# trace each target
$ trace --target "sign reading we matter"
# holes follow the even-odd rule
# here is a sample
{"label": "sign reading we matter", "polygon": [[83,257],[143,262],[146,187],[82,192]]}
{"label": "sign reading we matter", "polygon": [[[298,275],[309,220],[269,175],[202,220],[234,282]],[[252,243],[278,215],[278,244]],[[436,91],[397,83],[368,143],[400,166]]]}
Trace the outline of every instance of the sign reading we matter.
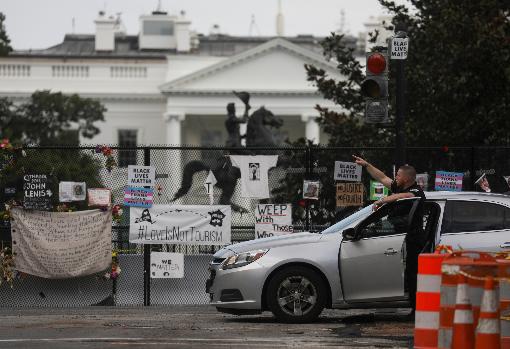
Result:
{"label": "sign reading we matter", "polygon": [[62,279],[88,275],[103,271],[111,266],[111,230],[112,218],[111,211],[92,210],[73,212],[58,212],[28,211],[17,208],[11,210],[13,219],[11,223],[11,228],[16,269],[22,272],[40,277],[54,279]]}

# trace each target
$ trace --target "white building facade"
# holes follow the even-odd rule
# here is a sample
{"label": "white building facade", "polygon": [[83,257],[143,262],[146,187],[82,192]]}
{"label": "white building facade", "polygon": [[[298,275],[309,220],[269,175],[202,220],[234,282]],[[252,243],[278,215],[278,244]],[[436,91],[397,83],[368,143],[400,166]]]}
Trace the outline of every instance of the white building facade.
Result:
{"label": "white building facade", "polygon": [[331,76],[341,79],[333,63],[326,61],[321,54],[320,39],[309,36],[285,37],[236,37],[218,34],[206,36],[198,35],[190,30],[191,22],[182,16],[171,16],[159,10],[151,14],[140,17],[140,35],[125,35],[120,20],[100,14],[96,21],[96,33],[91,35],[66,35],[62,43],[44,50],[15,51],[9,56],[0,58],[0,96],[22,101],[38,90],[48,90],[97,99],[107,108],[104,122],[97,124],[101,131],[95,138],[80,140],[85,144],[142,145],[171,145],[220,146],[225,144],[227,134],[224,124],[227,116],[226,105],[231,102],[236,103],[238,117],[243,113],[243,105],[231,91],[248,91],[251,96],[252,112],[263,105],[285,121],[277,137],[292,140],[304,137],[317,143],[326,141],[316,121],[318,113],[315,109],[316,104],[339,110],[332,103],[324,99],[307,79],[304,64],[312,64],[323,69]]}

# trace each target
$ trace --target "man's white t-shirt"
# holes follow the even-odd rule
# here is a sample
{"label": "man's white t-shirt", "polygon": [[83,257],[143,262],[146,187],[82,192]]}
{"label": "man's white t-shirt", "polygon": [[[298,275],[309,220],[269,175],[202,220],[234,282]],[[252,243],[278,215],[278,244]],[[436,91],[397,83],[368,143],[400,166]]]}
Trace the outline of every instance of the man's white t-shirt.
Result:
{"label": "man's white t-shirt", "polygon": [[260,155],[256,156],[234,155],[230,155],[232,165],[239,168],[241,172],[241,196],[249,198],[269,198],[268,173],[269,169],[276,166],[278,158],[278,155]]}

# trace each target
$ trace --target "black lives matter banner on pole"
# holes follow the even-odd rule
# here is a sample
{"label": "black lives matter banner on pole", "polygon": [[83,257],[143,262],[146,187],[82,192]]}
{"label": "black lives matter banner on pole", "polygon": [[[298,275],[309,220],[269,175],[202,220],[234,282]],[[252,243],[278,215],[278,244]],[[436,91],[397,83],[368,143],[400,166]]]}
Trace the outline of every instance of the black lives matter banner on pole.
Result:
{"label": "black lives matter banner on pole", "polygon": [[23,206],[25,209],[38,210],[51,210],[51,198],[53,194],[50,188],[50,185],[48,177],[46,174],[25,174],[23,177],[23,181],[24,199]]}

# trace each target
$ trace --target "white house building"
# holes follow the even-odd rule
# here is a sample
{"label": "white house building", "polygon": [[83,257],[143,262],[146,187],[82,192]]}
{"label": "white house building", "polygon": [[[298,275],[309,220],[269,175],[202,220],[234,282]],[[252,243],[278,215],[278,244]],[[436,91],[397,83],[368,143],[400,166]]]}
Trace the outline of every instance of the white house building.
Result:
{"label": "white house building", "polygon": [[[226,104],[236,102],[238,116],[243,112],[242,104],[231,91],[248,91],[251,95],[252,112],[263,105],[285,121],[278,137],[293,140],[303,136],[318,143],[326,141],[315,120],[318,114],[314,107],[317,103],[335,109],[332,103],[324,99],[306,79],[304,64],[314,64],[340,79],[334,64],[325,60],[321,53],[320,38],[307,35],[292,37],[238,37],[214,33],[207,35],[196,34],[190,28],[191,22],[182,15],[169,15],[165,12],[156,11],[151,14],[140,16],[140,35],[127,35],[119,18],[107,17],[101,11],[95,22],[96,32],[90,35],[67,34],[61,44],[42,50],[15,51],[0,60],[0,96],[23,100],[37,90],[59,91],[97,99],[106,106],[105,122],[98,125],[102,132],[93,139],[81,141],[98,144],[141,145],[147,144],[170,145],[224,145],[227,135],[224,125],[226,118]],[[356,39],[350,38],[352,45],[356,45]]]}

